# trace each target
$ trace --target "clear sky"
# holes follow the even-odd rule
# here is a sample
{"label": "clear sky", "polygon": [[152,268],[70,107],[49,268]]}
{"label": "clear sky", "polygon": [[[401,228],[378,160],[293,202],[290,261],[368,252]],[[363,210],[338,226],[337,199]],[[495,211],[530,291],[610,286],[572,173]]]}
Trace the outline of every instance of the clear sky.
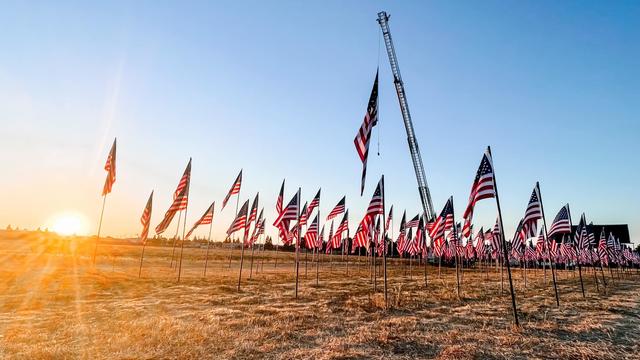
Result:
{"label": "clear sky", "polygon": [[[103,228],[106,235],[134,235],[140,232],[139,218],[150,191],[154,189],[153,227],[160,221],[189,157],[194,157],[188,224],[192,223],[215,199],[214,238],[219,238],[230,224],[235,203],[219,214],[220,203],[240,168],[244,169],[242,201],[260,191],[269,226],[275,216],[274,205],[282,178],[287,177],[286,200],[300,185],[306,201],[322,186],[321,217],[346,193],[353,227],[362,215],[379,175],[385,173],[388,205],[394,204],[398,221],[405,207],[412,217],[420,208],[402,121],[376,16],[380,9],[391,13],[390,24],[435,207],[438,213],[449,195],[454,195],[457,216],[463,211],[474,175],[486,145],[491,144],[508,237],[523,213],[534,183],[540,180],[548,222],[565,202],[570,202],[575,223],[582,212],[594,223],[629,223],[632,239],[640,237],[639,143],[640,127],[640,3],[636,1],[389,1],[258,1],[198,2],[176,1],[43,2],[3,1],[0,5],[0,163],[0,223],[32,228],[50,225],[52,217],[67,211],[84,214],[88,232],[96,232],[105,173],[102,168],[113,137],[118,137],[118,175],[112,194],[108,197]],[[365,196],[359,197],[360,163],[352,142],[364,114],[376,66],[380,66],[380,124],[374,131]],[[494,201],[486,200],[477,205],[477,226],[492,226],[496,215]]]}

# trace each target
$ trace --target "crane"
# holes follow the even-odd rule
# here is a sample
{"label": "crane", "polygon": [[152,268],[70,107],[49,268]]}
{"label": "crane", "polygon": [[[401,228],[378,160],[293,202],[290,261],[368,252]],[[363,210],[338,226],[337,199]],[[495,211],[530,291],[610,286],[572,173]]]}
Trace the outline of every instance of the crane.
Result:
{"label": "crane", "polygon": [[435,213],[432,202],[431,196],[426,179],[425,171],[414,130],[412,121],[401,75],[388,23],[389,17],[386,12],[383,11],[378,13],[378,22],[381,28],[394,79],[394,83],[397,94],[406,131],[408,144],[418,185],[418,189],[420,196],[424,213],[427,221],[431,222],[435,221]]}

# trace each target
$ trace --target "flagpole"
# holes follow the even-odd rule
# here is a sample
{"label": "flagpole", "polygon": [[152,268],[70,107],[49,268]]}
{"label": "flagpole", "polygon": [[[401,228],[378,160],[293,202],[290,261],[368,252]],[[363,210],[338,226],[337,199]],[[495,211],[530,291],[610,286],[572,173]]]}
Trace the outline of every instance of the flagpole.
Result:
{"label": "flagpole", "polygon": [[96,241],[95,242],[93,257],[93,264],[95,267],[96,261],[97,250],[99,239],[100,239],[101,229],[103,218],[104,211],[105,207],[107,193],[103,195],[103,200],[101,213],[100,217],[99,224]]}
{"label": "flagpole", "polygon": [[295,298],[298,298],[299,274],[299,245],[301,237],[300,214],[300,210],[301,197],[300,199],[301,192],[301,188],[299,187],[297,199],[297,235],[295,251],[295,268],[296,272],[295,293]]}
{"label": "flagpole", "polygon": [[182,212],[182,210],[180,210],[179,213],[179,217],[177,223],[176,231],[174,236],[172,255],[170,267],[173,268],[173,264],[174,260],[176,243],[177,241],[180,224]]}
{"label": "flagpole", "polygon": [[[210,224],[210,227],[208,235],[207,245],[207,249],[206,253],[205,262],[204,275],[202,276],[206,277],[207,268],[208,262],[208,257],[210,246],[210,241],[211,235],[213,218]],[[213,212],[212,210],[212,214],[213,216]]]}
{"label": "flagpole", "polygon": [[[576,245],[576,261],[578,266],[580,282],[583,298],[586,298],[584,288],[582,275],[581,270],[580,254],[578,253],[578,249],[579,247],[577,243]],[[571,212],[569,206],[569,204],[567,204],[568,213],[570,225],[570,230],[572,227],[572,221]],[[571,241],[571,231],[569,234],[570,238],[569,240]],[[576,228],[576,236],[577,234],[578,228],[577,230]]]}
{"label": "flagpole", "polygon": [[[320,285],[319,284],[319,270],[320,256],[320,252],[322,245],[322,240],[324,239],[320,239],[320,247],[316,246],[317,250],[316,271],[316,286]],[[317,213],[318,222],[317,229],[317,235],[319,239],[320,237],[320,223],[321,219],[320,212],[320,198],[318,198]],[[316,245],[318,245],[318,243],[316,240]],[[321,234],[324,235],[324,233]]]}
{"label": "flagpole", "polygon": [[[187,210],[188,204],[187,202],[187,206],[184,211],[185,214],[183,222],[183,231],[181,245],[180,258],[179,263],[179,267],[178,282],[180,282],[181,276],[182,263],[184,246],[185,238],[186,223],[187,215]],[[189,186],[187,183],[187,188],[186,195],[188,199],[189,191]]]}
{"label": "flagpole", "polygon": [[458,250],[458,246],[457,242],[459,241],[457,231],[457,226],[455,222],[455,213],[453,203],[453,195],[450,198],[452,208],[453,224],[453,239],[455,240],[454,247],[454,260],[456,269],[456,273],[457,293],[458,301],[461,298],[460,293],[460,278],[459,271]]}
{"label": "flagpole", "polygon": [[[245,226],[243,238],[241,242],[241,252],[240,265],[238,281],[237,289],[238,293],[240,291],[241,281],[243,266],[243,260],[245,245],[245,241],[248,234],[248,230],[246,222],[245,221]],[[245,219],[248,220],[248,217]]]}
{"label": "flagpole", "polygon": [[143,261],[144,254],[146,242],[146,239],[142,244],[142,251],[140,260],[139,275],[139,279],[141,276],[141,272]]}
{"label": "flagpole", "polygon": [[[508,276],[510,288],[512,303],[513,312],[515,325],[519,327],[519,323],[517,311],[515,293],[513,287],[510,263],[508,256],[506,244],[506,239],[504,233],[504,229],[501,210],[498,192],[496,177],[495,172],[495,168],[493,168],[494,175],[493,179],[495,191],[496,205],[497,205],[500,222],[500,230],[502,238],[503,255],[506,261],[506,265]],[[491,157],[491,164],[493,167],[493,159],[490,146],[488,146],[488,152]]]}
{"label": "flagpole", "polygon": [[386,233],[386,203],[385,192],[384,177],[384,173],[382,176],[382,195],[383,211],[382,216],[383,218],[381,226],[383,227],[382,235],[383,249],[383,260],[384,282],[384,289],[385,309],[388,308],[388,304],[387,281],[387,259],[386,252],[387,254]]}

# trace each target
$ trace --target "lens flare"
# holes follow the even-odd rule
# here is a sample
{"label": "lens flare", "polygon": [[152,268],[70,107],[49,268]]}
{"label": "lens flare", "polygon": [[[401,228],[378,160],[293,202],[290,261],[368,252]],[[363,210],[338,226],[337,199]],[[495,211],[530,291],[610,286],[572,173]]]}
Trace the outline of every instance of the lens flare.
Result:
{"label": "lens flare", "polygon": [[72,235],[86,235],[88,228],[86,218],[84,215],[74,212],[65,212],[54,216],[49,223],[51,224],[51,230],[61,235],[67,236]]}

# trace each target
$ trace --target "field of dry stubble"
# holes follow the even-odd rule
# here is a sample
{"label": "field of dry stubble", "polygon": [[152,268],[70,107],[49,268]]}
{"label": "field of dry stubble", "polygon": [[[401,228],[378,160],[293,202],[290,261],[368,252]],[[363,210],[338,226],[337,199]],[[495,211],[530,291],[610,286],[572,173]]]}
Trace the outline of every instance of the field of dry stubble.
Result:
{"label": "field of dry stubble", "polygon": [[571,271],[558,271],[561,307],[556,307],[551,283],[545,285],[542,270],[528,270],[526,289],[520,268],[513,271],[521,325],[518,329],[513,326],[510,299],[507,292],[500,294],[500,273],[494,269],[475,268],[463,270],[460,300],[455,294],[455,270],[443,267],[439,276],[437,266],[428,266],[426,287],[423,269],[414,263],[410,272],[406,262],[388,261],[389,308],[385,310],[380,276],[375,294],[365,259],[349,258],[348,268],[340,256],[321,256],[316,286],[316,263],[301,255],[299,299],[294,298],[293,254],[257,251],[250,271],[250,252],[246,252],[241,291],[237,291],[240,250],[233,252],[232,268],[228,268],[228,250],[216,249],[210,253],[207,277],[203,276],[205,249],[185,248],[181,281],[177,282],[177,272],[170,267],[171,247],[147,247],[142,276],[138,278],[140,245],[102,245],[95,266],[88,251],[65,255],[34,241],[0,241],[0,357],[5,358],[309,358],[317,359],[378,358],[427,358],[456,359],[526,358],[605,359],[640,358],[640,277],[635,270],[624,273],[606,273],[606,294],[602,282],[598,293],[591,268],[584,271],[586,299],[581,296],[577,274]]}

